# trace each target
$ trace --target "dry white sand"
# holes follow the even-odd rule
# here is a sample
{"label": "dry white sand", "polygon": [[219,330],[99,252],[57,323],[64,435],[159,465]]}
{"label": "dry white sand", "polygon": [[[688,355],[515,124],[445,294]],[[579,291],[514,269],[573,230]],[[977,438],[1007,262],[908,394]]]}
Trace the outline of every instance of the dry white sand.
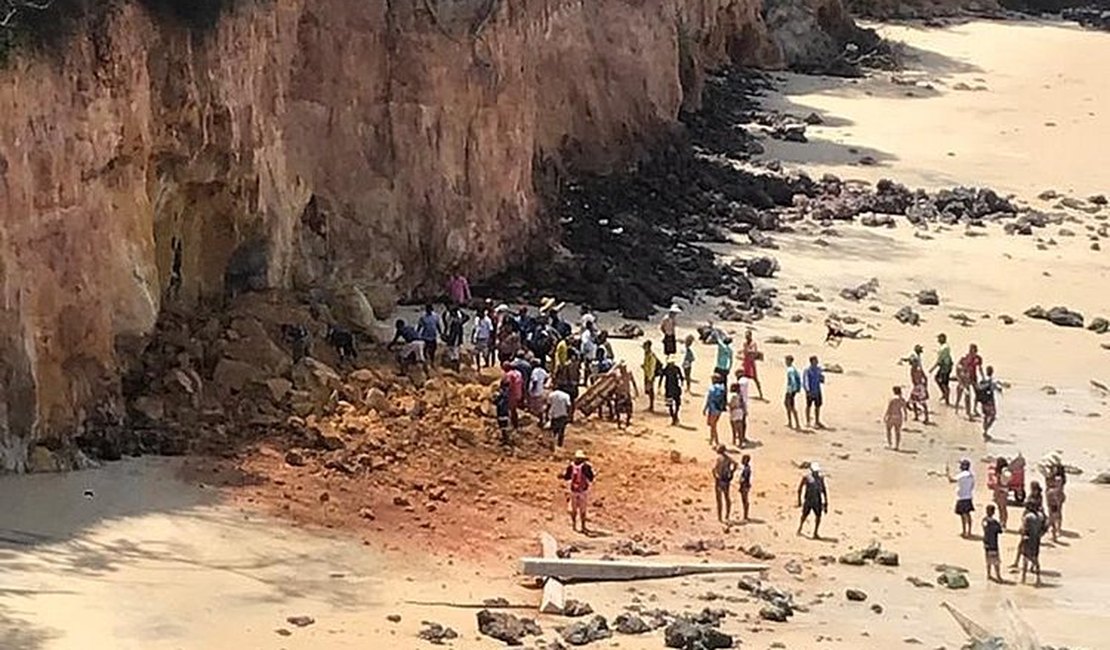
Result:
{"label": "dry white sand", "polygon": [[[912,26],[885,26],[880,31],[888,38],[906,43],[909,59],[906,72],[878,74],[864,81],[789,75],[782,94],[769,98],[767,105],[803,116],[814,111],[826,119],[826,125],[808,128],[809,144],[769,142],[766,157],[801,164],[816,173],[831,172],[846,178],[874,180],[888,176],[912,187],[936,188],[961,184],[977,184],[1028,196],[1049,188],[1085,196],[1110,189],[1110,76],[1105,69],[1110,55],[1110,33],[1084,30],[1071,26],[1031,21],[1027,22],[974,22],[942,29],[928,29]],[[861,156],[873,156],[880,165],[866,168],[857,164]],[[892,82],[892,78],[919,83],[919,88]]]}
{"label": "dry white sand", "polygon": [[[960,229],[916,237],[907,225],[877,231],[846,224],[822,246],[813,232],[778,236],[783,273],[776,280],[787,315],[800,314],[806,320],[769,319],[754,325],[757,341],[774,334],[801,341],[791,346],[762,345],[768,357],[761,370],[769,403],[757,403],[752,419],[756,473],[754,524],[726,534],[705,521],[693,523],[690,536],[723,535],[732,547],[758,542],[779,555],[769,578],[809,603],[822,591],[834,594],[784,626],[764,626],[754,619],[727,622],[748,648],[767,648],[776,640],[791,648],[893,648],[914,637],[928,647],[958,647],[963,637],[938,604],[947,600],[987,625],[1007,626],[999,603],[1011,597],[1047,644],[1104,648],[1110,576],[1102,561],[1110,551],[1105,489],[1085,483],[1091,473],[1110,468],[1110,447],[1104,439],[1108,397],[1089,388],[1089,378],[1110,383],[1102,337],[1020,317],[1029,304],[1066,304],[1090,316],[1109,311],[1107,253],[1089,251],[1086,226],[1105,222],[1074,212],[1076,238],[1054,235],[1060,244],[1039,251],[1031,238],[1009,237],[993,226],[986,237],[968,237]],[[330,538],[250,516],[214,502],[211,491],[172,480],[172,462],[147,459],[82,474],[0,478],[0,573],[0,647],[18,649],[412,648],[422,617],[452,625],[462,633],[455,648],[501,647],[475,637],[473,611],[406,605],[405,600],[477,601],[497,594],[528,603],[539,596],[514,586],[512,557],[494,569],[451,564],[449,559],[386,555],[348,538]],[[891,29],[921,50],[924,75],[945,80],[930,97],[906,98],[902,86],[793,78],[780,101],[822,111],[831,126],[812,132],[826,143],[776,146],[775,155],[798,161],[819,160],[845,176],[876,178],[885,174],[911,185],[985,183],[1028,196],[1050,186],[1086,194],[1106,189],[1106,159],[1096,134],[1110,132],[1097,104],[1106,102],[1108,78],[1099,64],[1110,37],[1063,27],[975,23],[943,30]],[[959,540],[953,488],[934,474],[966,454],[977,461],[979,515],[987,497],[981,456],[1019,450],[1032,460],[1053,449],[1087,472],[1070,483],[1066,527],[1072,534],[1041,552],[1049,586],[1041,589],[985,583],[979,542]],[[936,332],[947,331],[957,354],[974,340],[1010,387],[1001,399],[996,443],[983,445],[976,426],[942,411],[935,427],[909,426],[902,455],[884,449],[879,419],[891,385],[907,383],[907,370],[896,361],[919,342],[931,353]],[[721,604],[746,618],[759,610],[755,603],[697,601],[706,590],[736,596],[734,580],[722,577],[619,585],[579,585],[570,591],[611,618],[633,599],[678,610]],[[793,433],[783,428],[781,356],[787,353],[843,365],[845,374],[827,376],[827,432]],[[799,475],[791,460],[820,459],[828,471],[832,508],[823,530],[834,542],[795,539],[793,493]],[[823,566],[819,559],[875,539],[901,553],[901,568]],[[875,338],[826,348],[821,320],[832,309],[864,320]],[[911,587],[907,575],[932,581],[937,561],[971,568],[972,588],[960,592]],[[669,431],[663,418],[638,416],[670,440],[665,443],[707,464],[711,456],[701,432]],[[926,320],[917,328],[897,324],[891,314],[925,286],[940,291],[941,306],[919,309]],[[844,167],[847,145],[889,153],[885,168]],[[846,303],[837,292],[875,276],[882,285],[874,302]],[[288,615],[311,614],[318,622],[285,638],[274,633]],[[662,642],[657,636],[618,639],[622,648],[657,648]],[[870,596],[864,605],[844,601],[844,588],[862,587]],[[823,303],[799,302],[792,297],[807,285],[825,298]],[[690,327],[702,320],[711,305],[699,305],[683,316]],[[713,351],[699,347],[698,375],[707,376]],[[988,92],[951,90],[962,79],[988,86]],[[797,578],[782,569],[787,558],[805,567]],[[694,501],[711,521],[712,494]],[[636,342],[623,342],[619,353],[636,361]],[[553,533],[571,539],[567,524],[554,521]],[[1004,537],[1004,555],[1012,557],[1016,535]],[[950,318],[960,312],[973,318],[968,328]],[[686,408],[687,422],[697,421],[697,402]],[[405,617],[398,626],[383,619],[394,611]],[[1010,327],[997,320],[1003,312],[1019,319]],[[728,250],[746,256],[758,252],[738,246]]]}

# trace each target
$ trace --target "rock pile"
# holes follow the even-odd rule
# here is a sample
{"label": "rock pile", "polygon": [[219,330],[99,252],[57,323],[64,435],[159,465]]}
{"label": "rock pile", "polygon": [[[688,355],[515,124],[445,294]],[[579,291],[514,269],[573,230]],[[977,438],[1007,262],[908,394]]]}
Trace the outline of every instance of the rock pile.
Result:
{"label": "rock pile", "polygon": [[543,634],[542,629],[531,619],[521,618],[502,612],[494,612],[483,609],[477,613],[477,621],[480,634],[499,640],[510,646],[519,646],[523,644],[522,639],[526,636],[539,636]]}

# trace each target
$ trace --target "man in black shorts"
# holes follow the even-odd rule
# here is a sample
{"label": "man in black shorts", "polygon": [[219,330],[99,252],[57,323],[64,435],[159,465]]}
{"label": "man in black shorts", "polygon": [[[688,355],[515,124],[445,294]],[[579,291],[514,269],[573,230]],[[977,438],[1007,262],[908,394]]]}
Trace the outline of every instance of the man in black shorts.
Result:
{"label": "man in black shorts", "polygon": [[810,462],[809,471],[802,479],[799,485],[797,494],[798,498],[798,507],[802,509],[797,535],[801,535],[804,524],[810,513],[814,514],[815,521],[813,539],[819,539],[819,528],[823,514],[827,513],[828,507],[828,497],[824,479],[820,472],[820,466],[815,462]]}
{"label": "man in black shorts", "polygon": [[728,454],[725,445],[719,445],[716,450],[718,455],[713,471],[718,519],[720,523],[728,524],[731,514],[731,501],[730,488],[737,464]]}

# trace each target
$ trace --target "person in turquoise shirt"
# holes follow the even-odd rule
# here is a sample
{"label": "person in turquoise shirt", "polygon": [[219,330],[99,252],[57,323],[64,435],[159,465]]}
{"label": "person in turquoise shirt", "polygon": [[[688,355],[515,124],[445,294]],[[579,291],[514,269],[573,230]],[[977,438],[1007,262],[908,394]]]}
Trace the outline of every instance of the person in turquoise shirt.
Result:
{"label": "person in turquoise shirt", "polygon": [[802,380],[801,373],[793,366],[794,358],[790,355],[785,356],[786,372],[786,387],[784,403],[788,419],[788,427],[793,428],[797,430],[801,430],[800,419],[796,407],[795,400],[796,396],[802,389]]}
{"label": "person in turquoise shirt", "polygon": [[728,375],[715,374],[706,395],[706,401],[703,412],[706,416],[709,429],[710,444],[715,447],[719,444],[717,426],[720,416],[727,408],[727,397],[725,384]]}
{"label": "person in turquoise shirt", "polygon": [[717,357],[715,373],[726,378],[730,375],[733,361],[734,353],[731,345],[732,341],[731,337],[719,331],[716,332],[717,348]]}

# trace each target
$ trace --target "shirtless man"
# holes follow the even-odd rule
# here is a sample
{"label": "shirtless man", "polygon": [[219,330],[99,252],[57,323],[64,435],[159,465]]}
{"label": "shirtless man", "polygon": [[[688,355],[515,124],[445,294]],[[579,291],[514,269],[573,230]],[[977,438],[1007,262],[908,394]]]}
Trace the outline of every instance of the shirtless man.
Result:
{"label": "shirtless man", "polygon": [[732,480],[737,467],[736,463],[728,454],[725,445],[719,445],[716,449],[718,456],[712,473],[715,485],[715,493],[718,521],[727,524],[731,514],[731,497],[730,492]]}
{"label": "shirtless man", "polygon": [[622,360],[613,371],[617,373],[618,380],[613,397],[612,410],[619,429],[621,427],[621,415],[625,417],[624,427],[629,427],[633,408],[633,398],[639,396],[639,391],[633,376],[628,370],[626,365]]}
{"label": "shirtless man", "polygon": [[798,507],[802,509],[801,517],[797,531],[797,535],[801,536],[804,524],[810,513],[814,514],[815,520],[813,539],[819,539],[819,528],[823,514],[827,514],[828,508],[828,496],[824,478],[820,473],[820,466],[815,462],[811,462],[809,471],[800,481],[797,492],[798,500]]}
{"label": "shirtless man", "polygon": [[970,344],[968,353],[961,358],[957,366],[957,382],[956,406],[958,412],[962,398],[969,420],[973,421],[978,415],[978,404],[974,399],[975,387],[980,380],[983,363],[976,344]]}

